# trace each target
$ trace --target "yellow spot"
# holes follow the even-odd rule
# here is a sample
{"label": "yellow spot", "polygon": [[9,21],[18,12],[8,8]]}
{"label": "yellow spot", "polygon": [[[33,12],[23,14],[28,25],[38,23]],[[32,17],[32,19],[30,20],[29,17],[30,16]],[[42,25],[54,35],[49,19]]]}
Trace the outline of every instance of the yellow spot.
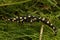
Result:
{"label": "yellow spot", "polygon": [[23,18],[26,19],[26,17]]}
{"label": "yellow spot", "polygon": [[44,19],[46,18],[42,18],[42,21],[46,20]]}
{"label": "yellow spot", "polygon": [[8,20],[10,20],[9,18]]}
{"label": "yellow spot", "polygon": [[30,15],[27,17],[32,17]]}
{"label": "yellow spot", "polygon": [[22,19],[22,17],[19,18]]}
{"label": "yellow spot", "polygon": [[41,17],[38,18],[41,19]]}
{"label": "yellow spot", "polygon": [[47,24],[49,24],[49,21],[47,21]]}

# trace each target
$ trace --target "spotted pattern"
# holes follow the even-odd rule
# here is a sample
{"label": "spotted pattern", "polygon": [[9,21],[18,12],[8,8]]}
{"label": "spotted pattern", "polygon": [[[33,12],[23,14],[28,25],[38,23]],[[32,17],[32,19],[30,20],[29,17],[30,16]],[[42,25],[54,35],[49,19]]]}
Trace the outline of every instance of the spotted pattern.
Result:
{"label": "spotted pattern", "polygon": [[15,22],[13,21],[19,22],[23,22],[21,23],[26,22],[31,22],[32,23],[36,21],[37,22],[41,21],[42,22],[46,24],[54,30],[56,36],[57,31],[56,27],[51,23],[50,24],[50,20],[49,22],[46,18],[38,17],[29,15],[27,16],[22,16],[18,17],[18,16],[14,18],[10,18],[6,20],[8,21],[12,21]]}

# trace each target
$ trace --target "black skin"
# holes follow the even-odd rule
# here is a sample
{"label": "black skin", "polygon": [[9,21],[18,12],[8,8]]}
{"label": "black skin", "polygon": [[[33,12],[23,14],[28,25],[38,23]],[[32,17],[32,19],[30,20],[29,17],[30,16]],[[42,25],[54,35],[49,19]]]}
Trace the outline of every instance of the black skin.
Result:
{"label": "black skin", "polygon": [[[19,21],[18,22],[21,23],[28,22],[32,23],[36,21],[37,22],[41,21],[42,22],[46,24],[51,28],[54,30],[56,36],[57,32],[57,30],[55,26],[53,24],[51,27],[50,23],[51,25],[50,21],[48,25],[47,22],[48,20],[45,18],[44,22],[41,17],[41,19],[38,19],[40,18],[35,16],[29,15],[32,17],[28,17],[28,15],[26,16],[18,16],[18,19],[17,17],[15,21]],[[22,17],[23,21],[21,22],[20,21],[21,20],[20,17]],[[10,18],[10,21],[14,20],[12,19],[14,18]],[[33,19],[36,18],[36,20],[33,20],[32,19]],[[26,19],[23,18],[26,17]],[[32,20],[33,21],[31,22],[29,21],[31,21]],[[55,29],[52,28],[55,27]]]}

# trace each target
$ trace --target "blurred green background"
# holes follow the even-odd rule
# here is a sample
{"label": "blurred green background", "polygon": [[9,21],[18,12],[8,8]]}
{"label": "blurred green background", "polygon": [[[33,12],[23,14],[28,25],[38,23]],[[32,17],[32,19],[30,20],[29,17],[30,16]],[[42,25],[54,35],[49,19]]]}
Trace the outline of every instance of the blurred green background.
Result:
{"label": "blurred green background", "polygon": [[[26,23],[22,24],[20,23],[7,21],[7,22],[4,20],[0,20],[0,40],[39,40],[39,36],[41,25],[44,25],[44,30],[42,40],[60,40],[60,0],[0,0],[0,16],[6,17],[10,18],[18,16],[24,16],[30,14],[31,15],[45,17],[48,19],[50,19],[48,20],[52,22],[51,23],[55,25],[57,28],[58,32],[56,36],[54,36],[54,33],[52,31],[50,27],[45,24],[41,22],[39,23],[40,22],[35,22],[31,24],[32,23]],[[1,18],[0,17],[0,19],[1,19]]]}

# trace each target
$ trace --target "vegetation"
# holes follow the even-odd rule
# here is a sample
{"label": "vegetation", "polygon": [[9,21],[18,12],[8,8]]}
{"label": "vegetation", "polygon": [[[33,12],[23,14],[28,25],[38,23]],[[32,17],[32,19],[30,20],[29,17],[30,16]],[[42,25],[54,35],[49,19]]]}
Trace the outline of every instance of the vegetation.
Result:
{"label": "vegetation", "polygon": [[[50,28],[50,27],[41,22],[39,23],[40,22],[35,22],[31,24],[32,23],[25,23],[21,25],[21,23],[12,22],[8,21],[7,22],[4,20],[0,20],[0,40],[32,40],[30,39],[35,40],[39,40],[39,37],[41,25],[44,25],[43,40],[60,40],[60,0],[0,0],[0,16],[11,18],[11,17],[20,16],[28,15],[28,14],[36,16],[47,17],[45,18],[50,19],[48,20],[52,22],[50,23],[53,23],[57,28],[58,32],[56,36],[54,36],[54,34]],[[0,17],[0,19],[1,19],[1,18]]]}

